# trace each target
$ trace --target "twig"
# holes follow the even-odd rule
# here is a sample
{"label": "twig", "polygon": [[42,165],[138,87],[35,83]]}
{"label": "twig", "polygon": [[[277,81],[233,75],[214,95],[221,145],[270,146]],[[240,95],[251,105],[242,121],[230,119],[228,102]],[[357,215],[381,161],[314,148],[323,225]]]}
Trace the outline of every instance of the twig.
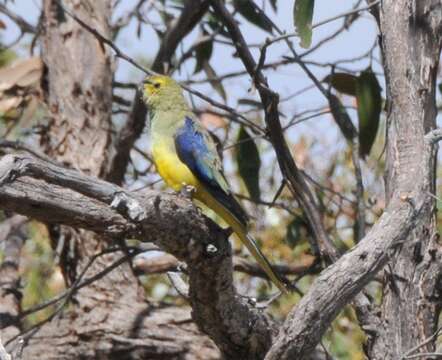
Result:
{"label": "twig", "polygon": [[[312,29],[319,27],[328,23],[339,19],[345,17],[359,13],[370,9],[374,6],[380,3],[380,0],[376,0],[376,1],[365,7],[350,10],[324,20],[312,25]],[[271,39],[267,39],[264,46],[267,47],[273,44],[282,40],[286,40],[290,38],[299,36],[299,32],[292,32],[290,33],[282,34],[279,36]]]}
{"label": "twig", "polygon": [[[423,354],[424,353],[412,355],[414,352],[436,339],[442,331],[442,326],[440,326],[431,336],[426,339],[421,343],[407,351],[401,358],[402,359],[408,359],[415,358],[428,355],[427,353]],[[441,355],[442,355],[442,354],[438,354]]]}
{"label": "twig", "polygon": [[352,159],[353,163],[356,182],[356,188],[357,210],[357,233],[355,237],[355,243],[359,242],[365,235],[366,229],[366,217],[365,212],[366,210],[364,198],[364,188],[362,174],[361,166],[361,162],[359,154],[359,140],[357,136],[353,137],[352,155]]}
{"label": "twig", "polygon": [[[122,250],[119,248],[110,248],[104,250],[97,254],[91,257],[79,276],[72,286],[56,296],[33,307],[25,310],[21,312],[18,316],[19,319],[22,319],[34,313],[42,310],[66,298],[70,298],[77,291],[82,288],[91,284],[95,281],[103,277],[127,260],[139,253],[139,252],[132,253],[129,255],[125,255],[105,269],[93,276],[82,281],[81,280],[87,271],[96,260],[100,257],[107,254]],[[67,302],[64,300],[63,305]]]}
{"label": "twig", "polygon": [[99,42],[108,45],[114,51],[116,56],[128,62],[138,69],[145,73],[149,75],[157,74],[151,70],[140,65],[130,57],[126,55],[122,50],[109,39],[102,35],[96,30],[87,24],[64,6],[62,4],[60,0],[57,1],[58,6],[68,15],[72,18],[79,24],[99,40]]}
{"label": "twig", "polygon": [[8,9],[5,4],[0,4],[0,12],[4,14],[9,17],[12,21],[14,21],[23,33],[35,33],[38,31],[37,30],[34,26],[29,23],[24,19],[18,15]]}
{"label": "twig", "polygon": [[[45,307],[64,299],[54,312],[45,319],[35,324],[28,329],[9,339],[6,345],[10,343],[19,337],[22,337],[24,342],[27,343],[31,337],[35,335],[41,328],[45,324],[51,321],[59,314],[76,291],[82,287],[89,285],[101,278],[137,254],[128,254],[123,256],[112,264],[102,271],[80,283],[82,277],[98,257],[112,251],[108,249],[92,257],[87,264],[80,275],[71,287],[55,298],[50,301],[40,305],[40,310]],[[30,311],[26,311],[25,314],[29,316]],[[23,317],[21,313],[20,317]]]}
{"label": "twig", "polygon": [[256,73],[257,65],[239,28],[237,23],[222,1],[218,0],[211,0],[211,5],[228,30],[237,50],[239,56],[248,72],[253,80],[261,98],[264,107],[265,117],[270,139],[275,150],[281,171],[283,175],[287,180],[289,187],[304,209],[314,234],[314,240],[319,244],[317,245],[312,241],[311,246],[315,255],[318,254],[318,246],[322,254],[334,259],[339,257],[337,250],[326,232],[322,222],[322,216],[318,210],[317,201],[314,195],[310,190],[291,155],[287,144],[284,138],[279,116],[278,109],[279,95],[270,89],[264,76],[261,72]]}

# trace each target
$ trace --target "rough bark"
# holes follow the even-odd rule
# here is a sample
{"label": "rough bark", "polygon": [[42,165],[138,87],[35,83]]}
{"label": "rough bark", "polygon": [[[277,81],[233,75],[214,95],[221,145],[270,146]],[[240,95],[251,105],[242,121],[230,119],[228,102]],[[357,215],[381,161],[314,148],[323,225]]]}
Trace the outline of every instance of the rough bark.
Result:
{"label": "rough bark", "polygon": [[[231,248],[224,230],[202,215],[189,199],[180,196],[149,190],[142,194],[130,192],[110,183],[24,155],[8,155],[0,159],[0,208],[21,213],[45,222],[62,224],[95,231],[108,238],[117,239],[127,237],[154,242],[162,248],[188,264],[192,316],[197,325],[209,335],[228,358],[261,359],[270,345],[275,329],[272,321],[245,298],[237,295],[233,285]],[[132,274],[123,266],[93,285],[81,289],[76,298],[82,311],[76,312],[75,316],[88,318],[95,308],[105,308],[110,314],[122,309],[127,310],[126,303],[135,307],[140,300],[136,295],[136,285],[131,283],[133,289],[129,288]],[[113,316],[130,319],[129,314],[121,313],[104,319],[101,324],[102,336],[120,326],[118,322],[113,322]],[[108,256],[98,264],[110,264]]]}
{"label": "rough bark", "polygon": [[[67,316],[55,321],[55,326],[48,326],[33,337],[29,345],[25,348],[24,359],[39,359],[44,353],[44,359],[51,360],[90,359],[141,360],[150,359],[185,360],[216,360],[220,359],[219,351],[210,339],[200,334],[192,320],[189,308],[180,308],[145,302],[126,302],[130,299],[124,299],[105,307],[96,307],[80,317]],[[109,323],[116,324],[108,329],[103,325]]]}
{"label": "rough bark", "polygon": [[[411,191],[419,179],[426,177],[430,180],[422,184],[421,190],[422,194],[435,193],[435,155],[430,163],[426,162],[424,135],[435,127],[436,113],[435,98],[436,78],[442,41],[442,5],[440,1],[385,0],[380,8],[380,27],[385,71],[387,79],[388,111],[386,191],[387,203],[392,201],[394,189],[400,189],[404,192]],[[398,246],[385,272],[381,313],[381,325],[370,337],[367,346],[367,354],[372,359],[399,359],[411,349],[423,343],[436,331],[441,305],[441,293],[442,249],[437,232],[435,206],[426,208],[421,215],[424,220],[408,234]],[[435,341],[430,341],[419,349],[416,353],[431,353],[435,351]]]}
{"label": "rough bark", "polygon": [[4,259],[0,266],[0,324],[1,334],[0,338],[6,339],[18,334],[20,330],[20,324],[16,320],[16,316],[21,312],[21,300],[19,266],[20,266],[20,255],[21,249],[27,236],[25,224],[27,220],[25,216],[15,215],[3,221],[0,225],[0,243],[4,243],[3,250]]}

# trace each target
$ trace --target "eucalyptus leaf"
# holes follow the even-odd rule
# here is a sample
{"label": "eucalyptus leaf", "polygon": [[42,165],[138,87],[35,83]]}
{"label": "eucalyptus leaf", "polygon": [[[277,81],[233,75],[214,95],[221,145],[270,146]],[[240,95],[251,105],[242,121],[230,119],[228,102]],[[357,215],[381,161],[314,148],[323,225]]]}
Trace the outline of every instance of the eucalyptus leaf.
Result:
{"label": "eucalyptus leaf", "polygon": [[264,30],[271,33],[273,28],[272,21],[268,17],[253,1],[249,0],[233,0],[233,4],[236,10],[246,19],[250,22]]}
{"label": "eucalyptus leaf", "polygon": [[238,167],[238,171],[246,186],[250,196],[254,201],[259,201],[261,196],[259,182],[259,174],[261,165],[261,161],[258,149],[253,139],[243,126],[240,129],[237,140],[238,143],[236,147],[236,159]]}
{"label": "eucalyptus leaf", "polygon": [[360,154],[361,157],[366,157],[369,153],[374,143],[379,125],[380,116],[382,108],[381,88],[375,75],[370,68],[364,71],[363,71],[358,78],[356,88],[357,108],[359,123],[359,132]]}
{"label": "eucalyptus leaf", "polygon": [[312,38],[312,24],[314,5],[314,0],[295,0],[294,8],[293,12],[294,20],[294,25],[297,32],[301,40],[300,45],[304,48],[310,47]]}
{"label": "eucalyptus leaf", "polygon": [[334,89],[341,93],[353,96],[356,96],[356,85],[358,78],[352,74],[342,73],[333,73],[324,78],[323,82],[330,84]]}

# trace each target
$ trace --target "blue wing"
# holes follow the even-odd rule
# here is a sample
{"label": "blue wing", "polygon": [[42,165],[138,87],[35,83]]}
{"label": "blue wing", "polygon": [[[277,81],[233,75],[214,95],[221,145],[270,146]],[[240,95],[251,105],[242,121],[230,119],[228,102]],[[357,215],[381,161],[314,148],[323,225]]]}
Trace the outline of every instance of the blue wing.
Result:
{"label": "blue wing", "polygon": [[194,175],[212,196],[215,198],[239,220],[245,226],[248,222],[248,217],[240,205],[232,195],[229,190],[228,185],[222,173],[221,165],[221,161],[216,151],[215,145],[212,139],[205,129],[201,127],[193,120],[186,116],[184,125],[177,132],[175,136],[175,145],[179,159],[189,168]]}

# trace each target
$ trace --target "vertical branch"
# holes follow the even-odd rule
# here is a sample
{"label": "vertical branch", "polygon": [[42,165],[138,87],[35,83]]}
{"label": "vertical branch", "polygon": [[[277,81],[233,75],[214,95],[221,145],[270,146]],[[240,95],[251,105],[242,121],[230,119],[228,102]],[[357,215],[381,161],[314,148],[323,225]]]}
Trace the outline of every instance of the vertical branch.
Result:
{"label": "vertical branch", "polygon": [[361,162],[359,155],[359,140],[358,136],[354,136],[352,140],[353,144],[352,149],[352,158],[354,169],[356,184],[357,217],[356,222],[357,222],[356,233],[354,237],[356,243],[360,241],[365,235],[366,229],[366,221],[365,210],[366,212],[364,197],[364,188],[362,175]]}
{"label": "vertical branch", "polygon": [[[379,23],[387,86],[388,115],[387,119],[386,202],[390,203],[399,188],[404,194],[409,192],[417,182],[427,179],[420,187],[423,194],[435,193],[435,151],[429,161],[426,156],[424,136],[435,126],[436,114],[435,96],[437,71],[442,43],[442,6],[440,1],[385,0],[380,8]],[[441,305],[440,299],[441,293],[440,287],[442,252],[438,237],[433,199],[433,206],[424,213],[425,222],[413,229],[398,248],[385,277],[381,310],[381,326],[367,348],[368,356],[375,358],[400,358],[411,349],[423,343],[436,331]],[[418,349],[421,353],[432,353],[435,349],[435,341],[431,340]]]}

